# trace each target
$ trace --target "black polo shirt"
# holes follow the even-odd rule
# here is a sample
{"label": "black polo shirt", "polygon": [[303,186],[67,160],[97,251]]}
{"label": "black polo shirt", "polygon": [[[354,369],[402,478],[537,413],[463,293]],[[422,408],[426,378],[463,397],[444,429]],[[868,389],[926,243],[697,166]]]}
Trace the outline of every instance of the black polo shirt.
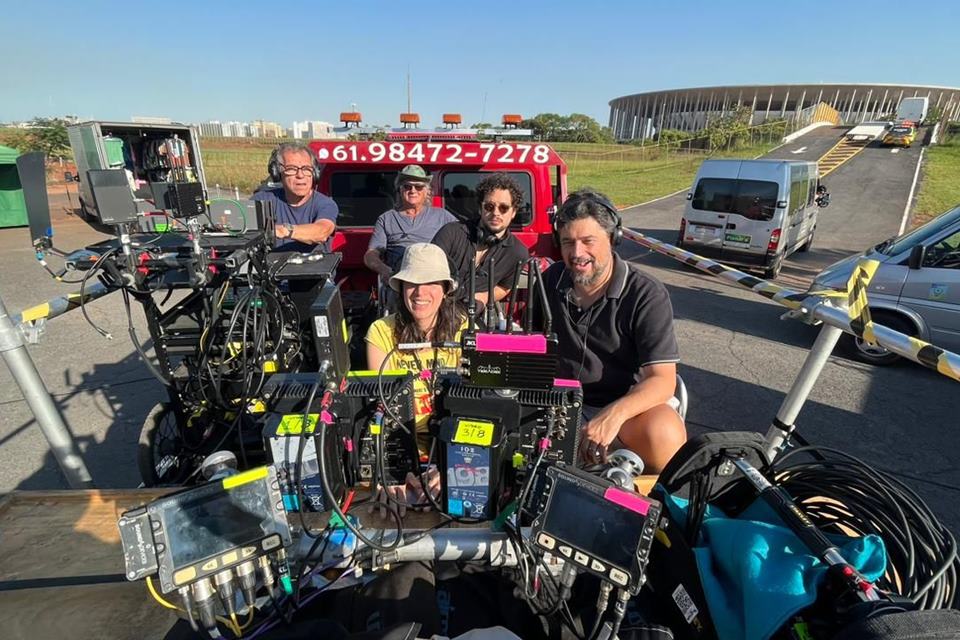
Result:
{"label": "black polo shirt", "polygon": [[[471,264],[475,259],[477,249],[473,227],[461,222],[453,222],[445,225],[439,230],[432,243],[442,248],[447,255],[452,274],[458,281],[458,292],[463,299],[468,293]],[[515,272],[518,262],[529,258],[529,252],[525,245],[509,231],[502,240],[491,247],[477,267],[475,285],[475,293],[482,293],[487,291],[489,268],[493,261],[493,279],[495,284],[508,289],[512,287]]]}
{"label": "black polo shirt", "polygon": [[555,332],[558,338],[560,377],[577,379],[583,384],[585,404],[602,408],[620,398],[641,378],[640,369],[649,364],[679,362],[679,353],[674,331],[672,306],[666,289],[660,281],[645,273],[637,266],[614,255],[613,273],[605,294],[586,309],[578,309],[572,289],[572,281],[563,263],[554,263],[545,273],[545,284]]}

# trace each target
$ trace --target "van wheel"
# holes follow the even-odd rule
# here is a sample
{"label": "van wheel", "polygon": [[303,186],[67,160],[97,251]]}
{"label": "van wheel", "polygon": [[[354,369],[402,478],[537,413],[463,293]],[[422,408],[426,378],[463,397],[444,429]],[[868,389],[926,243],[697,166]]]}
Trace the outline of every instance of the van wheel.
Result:
{"label": "van wheel", "polygon": [[[850,357],[861,362],[878,366],[887,366],[895,363],[902,358],[898,355],[879,346],[872,346],[862,339],[851,334],[844,333],[840,341],[840,347]],[[917,334],[916,326],[904,317],[897,314],[876,312],[871,315],[875,323],[881,324],[901,333],[913,336]]]}
{"label": "van wheel", "polygon": [[176,414],[169,403],[161,402],[154,406],[146,418],[139,438],[137,462],[142,481],[146,487],[180,484],[190,472],[188,457],[185,453],[178,426]]}
{"label": "van wheel", "polygon": [[811,248],[814,238],[815,232],[814,228],[808,236],[808,238],[804,244],[798,249],[798,252],[807,252]]}
{"label": "van wheel", "polygon": [[764,269],[764,279],[771,280],[777,278],[781,272],[784,260],[782,256],[776,258],[772,264]]}

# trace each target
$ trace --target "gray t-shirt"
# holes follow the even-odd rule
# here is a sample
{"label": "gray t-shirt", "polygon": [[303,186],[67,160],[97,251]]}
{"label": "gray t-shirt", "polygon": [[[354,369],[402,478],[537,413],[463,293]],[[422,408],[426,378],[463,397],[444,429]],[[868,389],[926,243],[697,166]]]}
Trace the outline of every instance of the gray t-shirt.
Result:
{"label": "gray t-shirt", "polygon": [[428,206],[415,216],[411,217],[395,209],[388,210],[379,216],[374,225],[368,249],[385,249],[385,262],[394,270],[398,269],[405,249],[413,243],[430,243],[438,231],[446,224],[458,220],[444,208]]}
{"label": "gray t-shirt", "polygon": [[[334,200],[318,191],[314,191],[309,199],[302,205],[294,207],[287,203],[284,188],[277,188],[259,191],[253,195],[252,200],[273,201],[275,209],[275,221],[277,225],[290,224],[294,225],[309,224],[322,219],[329,220],[335,224],[339,213],[338,207]],[[313,245],[286,238],[277,238],[275,248],[290,251],[310,252],[314,249]],[[319,245],[319,251],[326,253],[331,252],[331,237]]]}

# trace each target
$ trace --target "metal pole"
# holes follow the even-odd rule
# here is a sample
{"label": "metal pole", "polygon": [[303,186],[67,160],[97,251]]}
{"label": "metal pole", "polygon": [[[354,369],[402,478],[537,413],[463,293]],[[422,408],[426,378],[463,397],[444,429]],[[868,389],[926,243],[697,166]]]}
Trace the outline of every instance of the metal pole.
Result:
{"label": "metal pole", "polygon": [[777,413],[773,423],[768,430],[765,439],[767,448],[766,453],[771,461],[783,449],[789,435],[794,429],[794,423],[803,405],[807,399],[823,368],[843,332],[837,327],[824,323],[799,372]]}
{"label": "metal pole", "polygon": [[24,345],[17,327],[13,324],[1,299],[0,300],[0,353],[19,387],[46,439],[70,487],[76,489],[93,488],[92,478],[81,457],[63,420]]}

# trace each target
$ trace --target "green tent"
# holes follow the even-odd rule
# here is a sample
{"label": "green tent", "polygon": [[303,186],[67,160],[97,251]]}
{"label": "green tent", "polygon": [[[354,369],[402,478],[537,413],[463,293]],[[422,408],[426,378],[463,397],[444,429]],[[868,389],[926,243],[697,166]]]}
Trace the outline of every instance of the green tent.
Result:
{"label": "green tent", "polygon": [[0,227],[24,226],[28,224],[27,212],[15,160],[20,155],[17,150],[0,145]]}

